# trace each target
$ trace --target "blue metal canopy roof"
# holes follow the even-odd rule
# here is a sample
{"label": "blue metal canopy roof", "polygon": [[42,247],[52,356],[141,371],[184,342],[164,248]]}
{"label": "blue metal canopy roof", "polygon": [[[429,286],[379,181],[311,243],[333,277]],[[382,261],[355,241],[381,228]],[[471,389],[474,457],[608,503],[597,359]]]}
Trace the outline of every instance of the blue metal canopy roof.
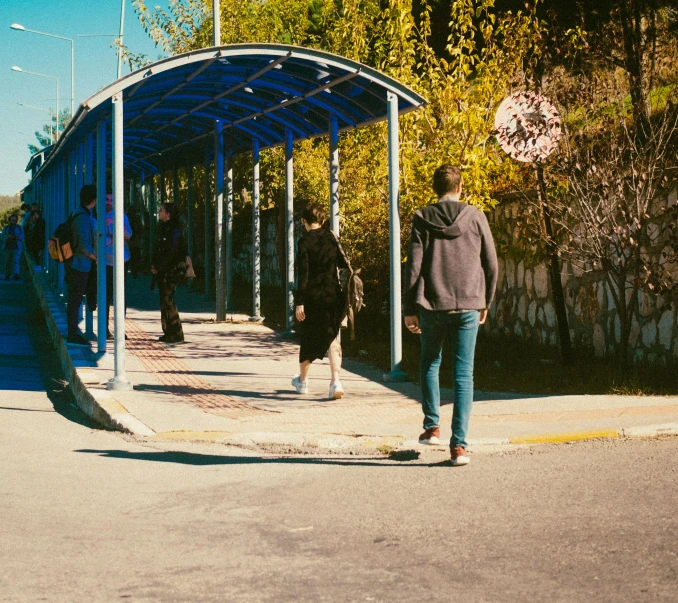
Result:
{"label": "blue metal canopy roof", "polygon": [[[193,51],[154,63],[116,81],[82,103],[45,165],[65,151],[71,150],[96,128],[101,119],[111,120],[111,97],[122,92],[124,112],[124,156],[125,170],[154,172],[173,164],[202,159],[206,148],[213,148],[213,135],[217,118],[223,122],[225,146],[235,154],[250,150],[255,138],[263,149],[284,144],[286,129],[291,132],[295,141],[324,135],[329,132],[331,118],[337,119],[339,131],[364,126],[387,118],[387,92],[397,95],[399,114],[415,109],[426,103],[426,99],[392,78],[360,63],[322,51],[276,44],[238,44]],[[108,154],[110,159],[111,148],[109,133]]]}

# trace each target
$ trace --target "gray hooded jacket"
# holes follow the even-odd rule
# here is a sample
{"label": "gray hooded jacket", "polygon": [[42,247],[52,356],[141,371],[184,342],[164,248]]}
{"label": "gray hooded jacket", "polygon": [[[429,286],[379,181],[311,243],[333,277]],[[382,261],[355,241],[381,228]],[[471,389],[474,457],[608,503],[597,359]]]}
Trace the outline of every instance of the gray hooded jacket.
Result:
{"label": "gray hooded jacket", "polygon": [[404,284],[404,314],[408,316],[417,315],[418,307],[436,311],[463,310],[480,310],[489,308],[495,293],[498,271],[496,251],[487,219],[481,211],[473,206],[444,197],[436,203],[417,211],[414,216]]}

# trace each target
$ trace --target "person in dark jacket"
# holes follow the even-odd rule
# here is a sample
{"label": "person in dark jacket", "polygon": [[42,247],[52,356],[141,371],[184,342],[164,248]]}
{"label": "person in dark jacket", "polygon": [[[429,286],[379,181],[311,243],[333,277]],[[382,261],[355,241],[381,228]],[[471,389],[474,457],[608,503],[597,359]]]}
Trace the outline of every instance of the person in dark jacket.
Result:
{"label": "person in dark jacket", "polygon": [[338,276],[338,269],[351,269],[334,233],[321,227],[325,220],[325,212],[318,203],[310,203],[303,210],[302,221],[306,231],[299,241],[295,267],[297,283],[295,295],[295,315],[300,324],[301,342],[299,355],[300,373],[292,379],[292,384],[300,394],[308,393],[307,375],[312,362],[328,354],[331,373],[329,399],[339,399],[345,394],[340,381],[340,373],[342,357],[341,346],[338,336],[342,319],[345,314],[345,297],[342,292]]}
{"label": "person in dark jacket", "polygon": [[86,293],[89,309],[93,311],[96,307],[96,274],[94,270],[97,260],[95,247],[96,235],[96,226],[93,221],[92,214],[96,204],[97,196],[96,185],[86,185],[81,188],[80,195],[80,205],[71,215],[71,223],[73,256],[66,265],[66,278],[68,286],[67,316],[68,322],[68,335],[67,342],[74,345],[89,346],[90,342],[80,333],[78,327],[80,307]]}
{"label": "person in dark jacket", "polygon": [[3,246],[5,253],[5,280],[9,280],[11,276],[16,280],[20,280],[20,259],[24,237],[25,239],[24,231],[18,221],[18,216],[15,214],[10,216],[9,223],[2,231]]}
{"label": "person in dark jacket", "polygon": [[158,214],[160,222],[157,235],[151,270],[158,284],[160,300],[161,322],[163,334],[158,340],[167,343],[176,343],[184,341],[184,335],[180,318],[174,299],[176,287],[184,277],[186,269],[185,259],[187,254],[187,249],[179,222],[177,211],[173,203],[163,203],[160,208]]}
{"label": "person in dark jacket", "polygon": [[473,370],[476,339],[479,326],[485,322],[497,283],[497,257],[488,222],[483,213],[475,207],[459,201],[462,185],[460,168],[444,164],[434,172],[433,187],[439,198],[436,203],[417,211],[414,216],[405,276],[404,297],[405,326],[413,333],[421,335],[421,367],[422,406],[424,414],[424,432],[419,438],[420,444],[440,444],[440,402],[439,371],[444,340],[449,335],[452,349],[454,389],[453,398],[454,405],[450,446],[452,464],[457,466],[469,463],[466,438],[473,399]]}
{"label": "person in dark jacket", "polygon": [[35,262],[36,270],[40,270],[40,266],[42,261],[42,255],[45,245],[45,221],[42,217],[39,209],[34,209],[32,215],[26,235],[26,245],[28,251]]}

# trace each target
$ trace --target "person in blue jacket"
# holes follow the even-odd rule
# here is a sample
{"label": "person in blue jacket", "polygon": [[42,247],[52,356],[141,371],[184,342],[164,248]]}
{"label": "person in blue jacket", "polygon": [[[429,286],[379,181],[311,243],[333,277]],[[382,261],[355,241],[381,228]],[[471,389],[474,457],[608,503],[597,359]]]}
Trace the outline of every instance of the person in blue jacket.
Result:
{"label": "person in blue jacket", "polygon": [[11,215],[9,224],[2,230],[2,236],[4,243],[3,248],[6,254],[5,275],[5,280],[12,278],[15,280],[20,280],[20,259],[24,237],[24,233],[22,228],[18,223],[18,215]]}
{"label": "person in blue jacket", "polygon": [[66,276],[68,287],[67,314],[68,326],[67,342],[74,345],[89,346],[90,342],[81,333],[78,328],[80,306],[86,293],[91,311],[96,298],[96,280],[94,274],[91,274],[93,265],[97,262],[96,251],[96,228],[92,218],[92,213],[95,207],[97,198],[97,190],[95,185],[84,185],[80,192],[80,205],[73,213],[70,218],[71,224],[73,256],[66,265]]}

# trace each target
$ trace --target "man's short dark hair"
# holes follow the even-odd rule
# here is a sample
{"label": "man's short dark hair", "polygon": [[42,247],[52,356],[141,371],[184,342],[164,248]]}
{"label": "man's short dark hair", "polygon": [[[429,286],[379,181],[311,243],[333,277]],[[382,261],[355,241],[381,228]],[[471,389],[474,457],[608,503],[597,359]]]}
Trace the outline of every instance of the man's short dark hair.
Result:
{"label": "man's short dark hair", "polygon": [[164,211],[170,215],[170,220],[178,220],[178,212],[177,208],[175,204],[171,202],[165,202],[160,205],[166,210]]}
{"label": "man's short dark hair", "polygon": [[319,203],[315,202],[311,202],[306,204],[302,212],[302,219],[306,221],[307,224],[312,224],[316,223],[322,225],[325,221],[326,216],[326,212]]}
{"label": "man's short dark hair", "polygon": [[92,184],[88,184],[83,186],[80,191],[80,204],[84,206],[88,206],[95,202],[97,198],[97,190],[96,186]]}
{"label": "man's short dark hair", "polygon": [[433,177],[433,186],[434,190],[439,197],[441,197],[447,194],[459,192],[462,180],[460,168],[448,164],[444,164],[439,167],[436,170]]}

